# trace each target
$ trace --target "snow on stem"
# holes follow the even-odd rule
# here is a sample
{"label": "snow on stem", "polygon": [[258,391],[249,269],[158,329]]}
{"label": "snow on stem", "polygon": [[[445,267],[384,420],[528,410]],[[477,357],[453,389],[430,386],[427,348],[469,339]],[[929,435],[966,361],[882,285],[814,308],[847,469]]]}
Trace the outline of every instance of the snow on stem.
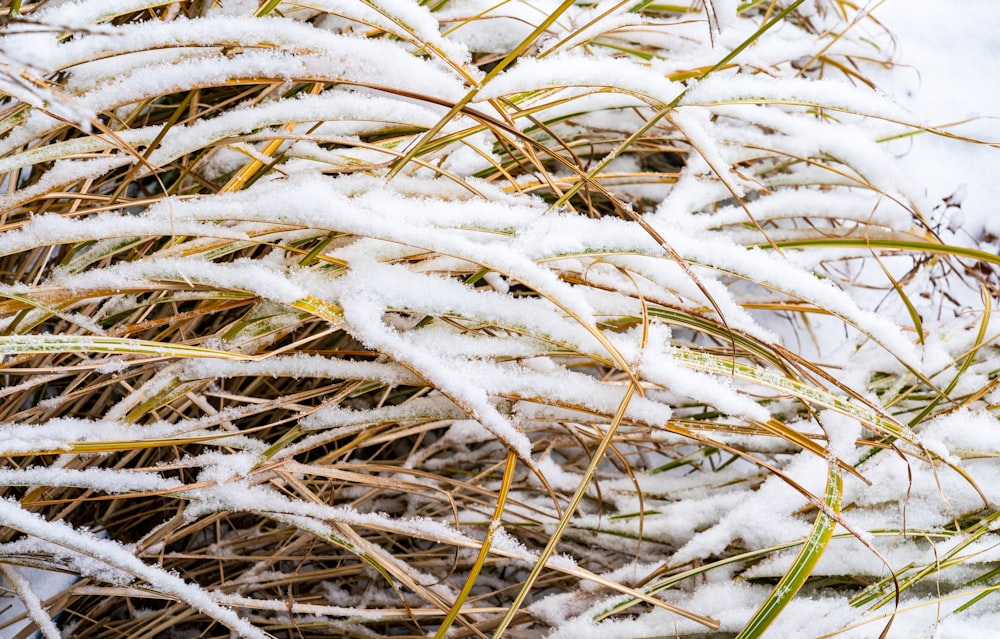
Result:
{"label": "snow on stem", "polygon": [[142,579],[159,591],[176,597],[234,631],[250,639],[268,639],[269,634],[257,628],[228,609],[216,603],[208,591],[160,568],[152,566],[140,560],[125,547],[113,541],[100,538],[91,533],[77,530],[60,521],[49,521],[22,508],[14,499],[0,499],[0,519],[4,524],[34,537],[63,546]]}
{"label": "snow on stem", "polygon": [[808,537],[792,564],[779,581],[772,592],[765,600],[737,636],[737,639],[756,639],[762,635],[789,602],[796,595],[811,573],[830,542],[841,509],[843,494],[841,471],[836,464],[830,463],[829,474],[822,508]]}

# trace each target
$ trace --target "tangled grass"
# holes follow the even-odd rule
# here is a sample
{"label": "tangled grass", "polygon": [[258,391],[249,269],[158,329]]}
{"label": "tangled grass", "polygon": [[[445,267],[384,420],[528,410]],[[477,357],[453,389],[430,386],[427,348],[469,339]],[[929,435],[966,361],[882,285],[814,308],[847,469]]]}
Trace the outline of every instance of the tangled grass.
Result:
{"label": "tangled grass", "polygon": [[785,637],[879,632],[932,609],[939,620],[980,614],[998,579],[994,504],[996,378],[995,251],[946,236],[921,192],[894,169],[891,140],[929,131],[875,92],[868,71],[890,65],[890,34],[854,3],[833,0],[695,4],[369,0],[247,3],[118,1],[11,3],[2,41],[0,125],[0,336],[1,570],[13,601],[0,632],[23,637],[305,637],[759,636],[770,626]]}

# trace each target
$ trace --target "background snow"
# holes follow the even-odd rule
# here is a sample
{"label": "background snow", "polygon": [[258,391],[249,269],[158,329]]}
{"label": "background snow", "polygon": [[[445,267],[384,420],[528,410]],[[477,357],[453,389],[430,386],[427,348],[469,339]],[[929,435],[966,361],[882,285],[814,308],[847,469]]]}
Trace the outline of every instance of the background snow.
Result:
{"label": "background snow", "polygon": [[[878,5],[874,12],[898,38],[899,57],[900,66],[876,79],[880,87],[921,121],[936,127],[975,116],[998,116],[1000,97],[1000,76],[995,72],[1000,46],[988,26],[1000,24],[1000,3],[984,0],[963,0],[942,11],[941,3],[928,0],[892,0]],[[977,147],[931,135],[919,135],[893,144],[892,149],[899,156],[900,166],[922,187],[932,203],[941,200],[962,184],[967,184],[967,196],[961,208],[965,215],[964,230],[976,237],[980,226],[1000,234],[1000,217],[994,215],[995,202],[1000,201],[1000,181],[996,177],[1000,150],[982,146]],[[732,629],[736,631],[767,591],[758,587],[714,584],[684,604],[717,614]],[[802,599],[792,606],[773,631],[774,636],[812,636],[835,619],[838,624],[851,622],[848,611],[828,603]],[[897,621],[894,635],[965,637],[981,633],[983,624],[996,619],[991,610],[972,627],[966,619],[937,619],[940,612],[927,605],[920,615],[906,614]],[[1000,120],[987,117],[950,129],[953,133],[1000,142]],[[567,625],[557,634],[580,639],[585,636],[618,637],[605,626],[598,628],[587,624],[585,628]],[[925,437],[938,437],[945,445],[960,446],[968,441],[948,441],[948,435],[963,434],[953,423],[939,433],[942,424],[932,424],[923,433]],[[890,499],[899,489],[890,490],[889,479],[906,470],[894,466],[896,459],[886,456],[884,481],[878,484]],[[624,623],[616,625],[619,635],[632,637],[649,630],[656,614],[631,627]],[[847,636],[870,636],[883,626],[874,622]],[[714,3],[727,11],[720,21],[722,27],[731,23],[728,8],[736,3],[728,0]],[[981,433],[971,419],[963,424],[969,428],[969,440]],[[675,619],[661,617],[666,632],[673,632]],[[930,484],[916,487],[932,496],[938,487]],[[32,573],[31,579],[42,597],[47,591]],[[5,620],[20,612],[14,607],[0,617]],[[928,511],[929,521],[949,513]],[[878,491],[873,491],[868,501],[877,501]],[[988,447],[992,441],[976,441],[977,445]],[[875,476],[882,468],[871,468]]]}
{"label": "background snow", "polygon": [[[939,126],[979,116],[977,120],[947,130],[953,133],[993,142],[1000,142],[1000,75],[996,70],[1000,57],[1000,43],[994,27],[1000,24],[1000,4],[992,0],[965,0],[949,3],[946,8],[933,0],[892,0],[878,6],[872,14],[884,23],[897,38],[899,67],[873,76],[879,87],[928,125]],[[896,145],[900,166],[925,189],[933,203],[953,193],[961,184],[967,184],[967,196],[962,206],[966,219],[966,231],[974,235],[982,225],[995,234],[1000,234],[1000,219],[995,206],[1000,199],[1000,150],[985,146],[971,147],[967,144],[931,135],[919,135]]]}

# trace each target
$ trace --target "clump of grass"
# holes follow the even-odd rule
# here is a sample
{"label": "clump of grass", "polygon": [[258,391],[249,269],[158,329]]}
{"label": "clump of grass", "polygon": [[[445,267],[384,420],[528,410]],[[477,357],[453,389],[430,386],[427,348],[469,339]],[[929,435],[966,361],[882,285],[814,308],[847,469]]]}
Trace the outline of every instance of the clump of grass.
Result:
{"label": "clump of grass", "polygon": [[960,596],[968,608],[995,588],[991,498],[978,483],[993,464],[987,445],[969,447],[965,428],[992,419],[996,369],[988,294],[976,314],[930,323],[928,310],[980,298],[996,255],[943,241],[879,140],[908,131],[903,113],[871,92],[865,69],[889,64],[877,23],[848,2],[745,3],[737,16],[719,15],[723,3],[582,5],[566,2],[537,11],[503,3],[263,2],[255,10],[195,3],[6,4],[12,10],[0,48],[13,70],[30,43],[39,53],[35,68],[1,80],[8,97],[0,107],[0,311],[2,472],[0,571],[27,611],[3,627],[78,637],[241,636],[529,636],[616,632],[635,637],[668,623],[673,635],[757,637],[774,624],[799,624],[808,601],[835,601],[809,632],[831,636],[858,619],[886,625],[903,599],[918,607]]}

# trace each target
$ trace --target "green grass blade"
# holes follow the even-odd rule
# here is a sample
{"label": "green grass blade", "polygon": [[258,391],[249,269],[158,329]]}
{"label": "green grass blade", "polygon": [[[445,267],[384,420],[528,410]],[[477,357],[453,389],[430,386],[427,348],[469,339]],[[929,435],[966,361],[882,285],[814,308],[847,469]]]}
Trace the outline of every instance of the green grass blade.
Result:
{"label": "green grass blade", "polygon": [[826,509],[820,512],[809,536],[792,565],[779,581],[772,592],[735,639],[755,639],[761,636],[798,592],[815,567],[829,543],[836,525],[836,516],[840,511],[842,496],[842,478],[839,467],[835,464],[830,464],[824,503]]}
{"label": "green grass blade", "polygon": [[816,386],[803,383],[759,367],[735,361],[730,358],[682,348],[671,348],[670,353],[676,363],[691,369],[721,375],[730,376],[794,395],[806,403],[821,406],[859,420],[871,430],[912,442],[914,438],[906,427],[871,407],[859,405]]}
{"label": "green grass blade", "polygon": [[[913,251],[967,258],[992,264],[1000,265],[1000,256],[994,253],[968,247],[931,242],[925,242],[910,240],[874,238],[840,237],[818,237],[814,238],[775,241],[774,245],[780,249],[791,248],[860,248],[881,249],[903,251]],[[761,249],[772,248],[770,244],[761,243],[756,246]]]}
{"label": "green grass blade", "polygon": [[[982,320],[977,335],[973,344],[952,380],[944,390],[945,394],[950,394],[963,376],[974,362],[979,349],[985,344],[988,330],[992,304],[990,294],[983,288],[982,297],[984,306]],[[933,412],[943,399],[941,396],[937,396],[922,409],[909,425],[914,426],[920,423]]]}

